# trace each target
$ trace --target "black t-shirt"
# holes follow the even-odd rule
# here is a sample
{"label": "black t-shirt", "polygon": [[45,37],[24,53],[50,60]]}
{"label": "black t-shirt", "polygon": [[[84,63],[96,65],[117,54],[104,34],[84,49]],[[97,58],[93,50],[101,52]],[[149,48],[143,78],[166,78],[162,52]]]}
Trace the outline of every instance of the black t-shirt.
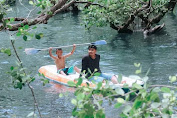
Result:
{"label": "black t-shirt", "polygon": [[[82,60],[82,69],[81,71],[82,73],[85,69],[85,73],[88,74],[86,77],[89,77],[91,74],[92,73],[95,72],[100,72],[101,74],[100,66],[99,68],[100,55],[96,54],[96,58],[94,59],[93,59],[88,55],[83,57]],[[88,70],[89,68],[91,72],[91,73],[89,72]],[[94,70],[97,69],[97,71]]]}

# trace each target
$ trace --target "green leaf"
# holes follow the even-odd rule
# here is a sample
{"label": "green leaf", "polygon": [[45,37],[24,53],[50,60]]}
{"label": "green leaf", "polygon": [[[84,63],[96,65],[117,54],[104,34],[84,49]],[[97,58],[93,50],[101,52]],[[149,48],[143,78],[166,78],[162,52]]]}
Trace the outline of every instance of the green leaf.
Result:
{"label": "green leaf", "polygon": [[25,34],[23,37],[24,42],[25,41],[27,41],[27,36]]}
{"label": "green leaf", "polygon": [[140,100],[136,100],[133,105],[134,108],[136,109],[140,108],[143,103],[144,102]]}
{"label": "green leaf", "polygon": [[33,1],[29,1],[29,4],[32,5],[34,4]]}
{"label": "green leaf", "polygon": [[139,70],[136,70],[135,72],[136,74],[140,74],[141,72],[140,68]]}
{"label": "green leaf", "polygon": [[119,108],[122,104],[121,103],[117,103],[113,106],[116,108]]}
{"label": "green leaf", "polygon": [[5,49],[4,53],[5,53],[9,56],[11,56],[11,50],[9,49]]}
{"label": "green leaf", "polygon": [[122,74],[119,74],[117,79],[118,83],[121,83],[122,81]]}
{"label": "green leaf", "polygon": [[71,102],[72,104],[77,105],[77,103],[76,99],[72,99]]}
{"label": "green leaf", "polygon": [[93,76],[100,76],[101,73],[97,72],[93,74],[95,75]]}
{"label": "green leaf", "polygon": [[122,88],[118,88],[115,90],[118,95],[122,95],[123,96],[125,92],[124,92]]}
{"label": "green leaf", "polygon": [[170,91],[170,89],[166,87],[162,87],[161,90],[162,92],[169,93]]}
{"label": "green leaf", "polygon": [[31,29],[36,29],[38,27],[35,26]]}
{"label": "green leaf", "polygon": [[8,19],[5,20],[5,21],[7,25],[10,21]]}
{"label": "green leaf", "polygon": [[10,68],[11,71],[15,69],[14,68],[12,65]]}
{"label": "green leaf", "polygon": [[100,89],[102,86],[102,82],[100,82],[97,84],[97,88]]}
{"label": "green leaf", "polygon": [[155,102],[151,104],[151,108],[154,109],[158,108],[161,104],[162,103],[157,103]]}
{"label": "green leaf", "polygon": [[117,102],[122,104],[126,102],[125,101],[123,98],[119,98],[118,97]]}
{"label": "green leaf", "polygon": [[177,81],[177,77],[175,76],[169,76],[169,79],[171,83],[176,82]]}
{"label": "green leaf", "polygon": [[22,83],[20,82],[17,83],[17,88],[22,89]]}
{"label": "green leaf", "polygon": [[158,102],[159,101],[159,97],[157,93],[155,92],[151,92],[150,95],[150,100],[153,101]]}
{"label": "green leaf", "polygon": [[37,39],[41,39],[41,36],[38,34],[36,34],[35,37]]}
{"label": "green leaf", "polygon": [[39,14],[43,12],[40,11],[36,14]]}
{"label": "green leaf", "polygon": [[88,92],[89,90],[90,92],[90,89],[85,87],[84,86],[83,90]]}
{"label": "green leaf", "polygon": [[14,18],[10,18],[10,22],[12,23],[15,19]]}
{"label": "green leaf", "polygon": [[63,95],[61,92],[59,95],[60,98],[64,96]]}
{"label": "green leaf", "polygon": [[83,79],[81,78],[79,78],[77,84],[76,83],[77,86],[82,84]]}
{"label": "green leaf", "polygon": [[136,67],[140,67],[141,64],[139,63],[134,63],[135,68]]}
{"label": "green leaf", "polygon": [[21,23],[21,26],[24,26],[24,23]]}
{"label": "green leaf", "polygon": [[144,88],[142,86],[136,83],[134,83],[133,86],[135,88],[140,89]]}
{"label": "green leaf", "polygon": [[129,105],[126,105],[123,110],[122,112],[125,114],[126,114],[133,108]]}
{"label": "green leaf", "polygon": [[83,100],[85,96],[84,93],[80,93],[75,97],[79,100]]}
{"label": "green leaf", "polygon": [[162,90],[158,87],[155,87],[152,91],[152,92],[156,92],[157,93],[161,91]]}
{"label": "green leaf", "polygon": [[12,26],[11,25],[7,25],[8,28],[11,29],[12,29]]}
{"label": "green leaf", "polygon": [[66,83],[70,86],[76,86],[76,85],[73,81],[69,81]]}
{"label": "green leaf", "polygon": [[18,31],[16,35],[17,36],[21,36],[21,32]]}
{"label": "green leaf", "polygon": [[34,112],[32,112],[28,114],[27,117],[32,117],[34,114]]}
{"label": "green leaf", "polygon": [[24,28],[25,30],[29,29],[29,25],[25,25]]}

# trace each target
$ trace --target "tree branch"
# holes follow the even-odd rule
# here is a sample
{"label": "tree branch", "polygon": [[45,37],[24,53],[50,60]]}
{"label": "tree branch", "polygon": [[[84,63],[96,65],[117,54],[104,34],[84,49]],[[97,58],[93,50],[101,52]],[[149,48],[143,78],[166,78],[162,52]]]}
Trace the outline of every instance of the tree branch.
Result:
{"label": "tree branch", "polygon": [[56,14],[65,10],[71,6],[77,1],[73,0],[71,1],[67,4],[63,6],[59,9],[54,12],[53,15],[57,15]]}
{"label": "tree branch", "polygon": [[97,3],[88,2],[84,1],[76,1],[75,3],[88,4],[84,7],[87,7],[91,5],[94,5],[105,8],[106,10],[106,7]]}

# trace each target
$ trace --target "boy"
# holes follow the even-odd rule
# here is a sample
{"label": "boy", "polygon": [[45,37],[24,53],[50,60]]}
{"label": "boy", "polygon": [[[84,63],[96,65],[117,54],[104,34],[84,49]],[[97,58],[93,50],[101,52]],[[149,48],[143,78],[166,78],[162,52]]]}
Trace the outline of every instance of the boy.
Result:
{"label": "boy", "polygon": [[[60,74],[64,75],[68,75],[70,73],[67,71],[73,68],[65,68],[65,59],[73,54],[76,48],[76,46],[77,45],[73,44],[73,48],[71,52],[65,55],[63,55],[63,52],[61,48],[56,49],[56,52],[57,56],[53,56],[52,53],[52,47],[49,48],[49,53],[50,57],[54,59],[57,69],[57,72]],[[76,67],[74,67],[74,70],[77,72],[79,72],[79,69]]]}

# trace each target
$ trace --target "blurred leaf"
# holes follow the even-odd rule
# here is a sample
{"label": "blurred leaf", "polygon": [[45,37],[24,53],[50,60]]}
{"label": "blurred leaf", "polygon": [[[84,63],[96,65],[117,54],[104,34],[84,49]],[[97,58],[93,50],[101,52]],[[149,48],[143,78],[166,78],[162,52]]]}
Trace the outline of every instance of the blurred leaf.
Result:
{"label": "blurred leaf", "polygon": [[38,34],[36,34],[35,37],[37,39],[41,39],[40,35]]}
{"label": "blurred leaf", "polygon": [[64,96],[63,95],[61,92],[59,95],[60,98]]}
{"label": "blurred leaf", "polygon": [[93,74],[95,75],[93,76],[100,76],[101,73],[97,72]]}
{"label": "blurred leaf", "polygon": [[33,1],[29,1],[29,4],[33,5],[34,4]]}
{"label": "blurred leaf", "polygon": [[76,83],[77,86],[82,84],[83,79],[81,78],[79,78],[77,84]]}
{"label": "blurred leaf", "polygon": [[25,25],[24,28],[25,30],[29,29],[29,25]]}
{"label": "blurred leaf", "polygon": [[72,99],[71,102],[72,104],[77,105],[77,103],[76,99]]}
{"label": "blurred leaf", "polygon": [[166,93],[170,93],[170,89],[166,87],[163,87],[162,86],[161,91]]}
{"label": "blurred leaf", "polygon": [[177,81],[177,77],[175,76],[169,76],[169,79],[171,83],[176,82]]}
{"label": "blurred leaf", "polygon": [[126,114],[133,108],[129,105],[126,105],[123,110],[122,112],[125,114]]}
{"label": "blurred leaf", "polygon": [[76,86],[76,85],[73,81],[69,81],[66,83],[70,86]]}
{"label": "blurred leaf", "polygon": [[85,92],[86,90],[87,92],[91,90],[90,89],[85,87],[83,88]]}
{"label": "blurred leaf", "polygon": [[119,88],[115,89],[115,90],[118,95],[122,95],[123,96],[125,92],[124,92],[122,88]]}
{"label": "blurred leaf", "polygon": [[17,82],[17,87],[20,89],[22,89],[22,83],[21,82]]}
{"label": "blurred leaf", "polygon": [[18,31],[16,35],[17,36],[21,36],[21,32]]}
{"label": "blurred leaf", "polygon": [[143,103],[144,102],[140,100],[136,100],[133,105],[134,108],[136,109],[140,108]]}
{"label": "blurred leaf", "polygon": [[113,106],[116,108],[119,108],[122,104],[121,103],[117,103]]}
{"label": "blurred leaf", "polygon": [[140,85],[136,83],[133,83],[133,87],[138,89],[142,89],[143,87]]}
{"label": "blurred leaf", "polygon": [[25,34],[23,37],[24,42],[25,41],[27,41],[27,36]]}
{"label": "blurred leaf", "polygon": [[119,98],[118,97],[117,102],[122,104],[126,102],[125,101],[123,98]]}
{"label": "blurred leaf", "polygon": [[32,112],[28,114],[27,117],[32,117],[34,114],[34,112]]}
{"label": "blurred leaf", "polygon": [[10,18],[10,21],[11,23],[14,22],[15,19],[14,18]]}
{"label": "blurred leaf", "polygon": [[36,26],[35,26],[31,29],[36,29],[38,27]]}
{"label": "blurred leaf", "polygon": [[9,56],[11,56],[11,50],[9,49],[5,49],[4,52],[6,54]]}
{"label": "blurred leaf", "polygon": [[44,37],[43,33],[39,33],[39,35],[42,39],[43,35]]}
{"label": "blurred leaf", "polygon": [[155,102],[151,104],[151,108],[153,109],[158,108],[161,104],[162,103],[157,103]]}
{"label": "blurred leaf", "polygon": [[11,25],[7,25],[8,28],[11,29],[12,29],[12,26]]}
{"label": "blurred leaf", "polygon": [[10,68],[11,71],[15,69],[14,68],[12,65]]}
{"label": "blurred leaf", "polygon": [[102,86],[102,82],[100,82],[97,84],[97,88],[100,89]]}
{"label": "blurred leaf", "polygon": [[119,74],[117,79],[119,84],[120,83],[122,82],[122,74]]}
{"label": "blurred leaf", "polygon": [[80,93],[76,96],[78,100],[83,100],[85,96],[84,93]]}
{"label": "blurred leaf", "polygon": [[136,70],[135,72],[136,74],[140,74],[141,72],[141,70]]}
{"label": "blurred leaf", "polygon": [[136,67],[140,67],[141,64],[139,63],[134,63],[135,68]]}

